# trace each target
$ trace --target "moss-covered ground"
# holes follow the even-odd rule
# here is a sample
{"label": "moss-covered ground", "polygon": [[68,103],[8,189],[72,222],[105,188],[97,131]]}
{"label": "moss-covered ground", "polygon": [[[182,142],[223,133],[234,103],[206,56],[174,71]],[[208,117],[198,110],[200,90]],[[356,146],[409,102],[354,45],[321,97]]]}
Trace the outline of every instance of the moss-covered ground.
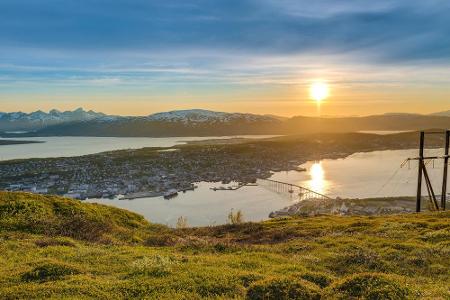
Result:
{"label": "moss-covered ground", "polygon": [[139,298],[154,299],[427,299],[450,299],[450,212],[442,212],[371,217],[354,217],[325,216],[278,219],[263,222],[198,228],[174,229],[148,223],[141,216],[119,209],[49,196],[0,192],[0,299],[70,298],[133,299]]}

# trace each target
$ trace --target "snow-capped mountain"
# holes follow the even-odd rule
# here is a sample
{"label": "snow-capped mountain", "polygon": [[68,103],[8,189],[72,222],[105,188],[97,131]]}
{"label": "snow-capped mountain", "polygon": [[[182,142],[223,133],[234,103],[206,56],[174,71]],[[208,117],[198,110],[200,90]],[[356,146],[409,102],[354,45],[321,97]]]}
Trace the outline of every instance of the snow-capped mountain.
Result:
{"label": "snow-capped mountain", "polygon": [[[79,136],[83,135],[90,136],[150,136],[154,137],[173,136],[206,136],[223,135],[256,134],[270,130],[283,122],[272,116],[257,115],[253,114],[217,112],[213,111],[198,109],[183,110],[164,112],[153,114],[146,116],[114,116],[102,115],[91,118],[84,118],[78,121],[60,122],[40,128],[30,135],[43,136]],[[36,117],[43,116],[38,111]],[[55,114],[59,116],[59,114],[50,112],[49,115]]]}
{"label": "snow-capped mountain", "polygon": [[217,112],[208,110],[198,109],[193,109],[189,110],[180,110],[165,112],[158,113],[150,115],[145,119],[152,121],[176,122],[191,123],[219,122],[223,123],[230,122],[236,120],[257,121],[276,121],[277,119],[273,117],[269,116],[251,114],[239,113],[235,113]]}
{"label": "snow-capped mountain", "polygon": [[15,112],[10,113],[0,112],[0,131],[34,130],[37,130],[52,125],[70,122],[88,121],[105,117],[107,116],[102,113],[98,113],[91,110],[90,111],[86,111],[81,108],[71,111],[66,111],[62,112],[55,109],[52,110],[47,113],[43,111],[39,110],[31,113]]}
{"label": "snow-capped mountain", "polygon": [[13,131],[37,131],[58,130],[67,130],[67,128],[84,128],[88,131],[95,131],[94,128],[124,128],[128,130],[135,126],[143,126],[139,129],[150,127],[155,128],[165,125],[174,127],[176,123],[184,127],[191,126],[197,128],[201,126],[207,127],[208,125],[212,126],[219,123],[225,126],[238,126],[238,124],[248,124],[281,122],[276,117],[251,114],[218,112],[200,109],[181,110],[157,113],[146,116],[129,117],[108,115],[91,111],[86,111],[81,108],[71,111],[61,111],[54,109],[48,112],[48,113],[40,110],[30,113],[17,112],[7,113],[0,112],[0,132]]}
{"label": "snow-capped mountain", "polygon": [[[171,111],[152,114],[147,116],[113,116],[80,109],[72,111],[61,112],[53,109],[49,113],[38,111],[28,114],[20,112],[12,113],[0,113],[0,132],[3,132],[2,136],[84,136],[125,137],[161,137],[206,136],[254,135],[258,134],[273,135],[298,134],[320,132],[346,132],[376,130],[417,130],[427,128],[450,128],[450,117],[440,116],[405,114],[392,114],[361,117],[334,117],[320,118],[299,116],[290,118],[283,118],[278,116],[220,112],[198,109]],[[29,131],[27,133],[3,133],[12,131]]]}

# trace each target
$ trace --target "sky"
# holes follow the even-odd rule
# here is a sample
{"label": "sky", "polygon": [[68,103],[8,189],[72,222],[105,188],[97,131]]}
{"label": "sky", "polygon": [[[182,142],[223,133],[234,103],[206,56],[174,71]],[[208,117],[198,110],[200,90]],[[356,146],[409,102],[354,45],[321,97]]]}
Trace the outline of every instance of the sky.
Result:
{"label": "sky", "polygon": [[[429,113],[450,109],[450,0],[440,0],[180,0],[0,0],[0,112],[84,108],[119,115],[144,115],[160,111],[199,108],[221,111],[284,115],[366,115],[390,112]],[[317,80],[329,84],[330,96],[320,104],[320,112],[309,96],[309,86]]]}

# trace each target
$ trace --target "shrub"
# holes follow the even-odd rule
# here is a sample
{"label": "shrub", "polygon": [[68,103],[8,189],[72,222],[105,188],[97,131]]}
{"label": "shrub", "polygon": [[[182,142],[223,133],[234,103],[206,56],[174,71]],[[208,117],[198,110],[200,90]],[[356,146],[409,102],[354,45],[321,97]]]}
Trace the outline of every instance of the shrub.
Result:
{"label": "shrub", "polygon": [[176,244],[177,242],[175,237],[171,235],[165,234],[155,234],[148,237],[147,238],[144,243],[146,246],[155,247],[172,246]]}
{"label": "shrub", "polygon": [[248,287],[253,283],[259,280],[263,280],[263,276],[258,274],[250,273],[247,274],[244,274],[239,276],[239,279],[244,287]]}
{"label": "shrub", "polygon": [[258,281],[250,286],[247,292],[246,299],[257,300],[261,299],[268,300],[299,299],[297,300],[307,299],[309,300],[320,299],[319,289],[314,285],[309,282],[301,280],[297,280],[292,278],[279,278],[275,279],[269,279]]}
{"label": "shrub", "polygon": [[367,299],[389,299],[393,300],[400,299],[407,299],[409,293],[408,288],[399,283],[399,277],[380,273],[362,273],[347,277],[342,280],[331,287],[331,291],[335,298],[348,299],[352,297]]}
{"label": "shrub", "polygon": [[233,208],[228,215],[228,222],[233,225],[235,225],[240,224],[244,222],[243,214],[241,210],[239,210],[236,212],[233,211]]}
{"label": "shrub", "polygon": [[182,216],[180,216],[177,220],[176,227],[177,229],[181,229],[188,228],[188,222],[186,217]]}
{"label": "shrub", "polygon": [[35,281],[41,282],[48,281],[58,280],[70,275],[75,275],[81,273],[78,269],[72,266],[65,264],[54,262],[48,262],[36,267],[32,270],[21,275],[21,279],[26,282]]}
{"label": "shrub", "polygon": [[171,257],[164,256],[158,255],[154,255],[149,257],[144,257],[133,262],[132,264],[133,274],[136,275],[144,275],[156,277],[162,277],[170,274],[173,266],[177,264]]}
{"label": "shrub", "polygon": [[324,288],[330,285],[332,281],[332,277],[328,275],[323,273],[312,272],[308,272],[300,275],[300,278],[313,283],[322,288]]}
{"label": "shrub", "polygon": [[422,240],[427,242],[436,243],[450,240],[450,229],[446,229],[448,228],[444,229],[428,232],[424,234],[421,238]]}
{"label": "shrub", "polygon": [[206,239],[202,237],[190,236],[185,236],[187,237],[180,238],[177,240],[177,244],[180,250],[183,251],[193,251],[198,252],[196,251],[212,250],[216,250],[213,248],[213,244],[210,239]]}
{"label": "shrub", "polygon": [[39,239],[35,241],[36,246],[40,247],[59,246],[75,247],[76,245],[71,239],[62,237],[58,237],[56,238],[45,238]]}
{"label": "shrub", "polygon": [[71,216],[65,220],[63,220],[58,230],[58,235],[59,234],[77,239],[91,241],[93,242],[102,240],[103,234],[113,231],[113,224],[106,220],[90,218],[90,217],[84,214],[77,214]]}

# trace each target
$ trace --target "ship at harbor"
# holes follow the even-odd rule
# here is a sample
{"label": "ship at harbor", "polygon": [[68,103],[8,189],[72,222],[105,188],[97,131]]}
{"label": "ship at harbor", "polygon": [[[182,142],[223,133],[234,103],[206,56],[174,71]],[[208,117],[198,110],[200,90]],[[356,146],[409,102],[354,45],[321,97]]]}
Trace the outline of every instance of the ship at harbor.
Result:
{"label": "ship at harbor", "polygon": [[176,197],[178,194],[178,190],[176,189],[170,189],[163,194],[164,199],[168,199],[166,200]]}

